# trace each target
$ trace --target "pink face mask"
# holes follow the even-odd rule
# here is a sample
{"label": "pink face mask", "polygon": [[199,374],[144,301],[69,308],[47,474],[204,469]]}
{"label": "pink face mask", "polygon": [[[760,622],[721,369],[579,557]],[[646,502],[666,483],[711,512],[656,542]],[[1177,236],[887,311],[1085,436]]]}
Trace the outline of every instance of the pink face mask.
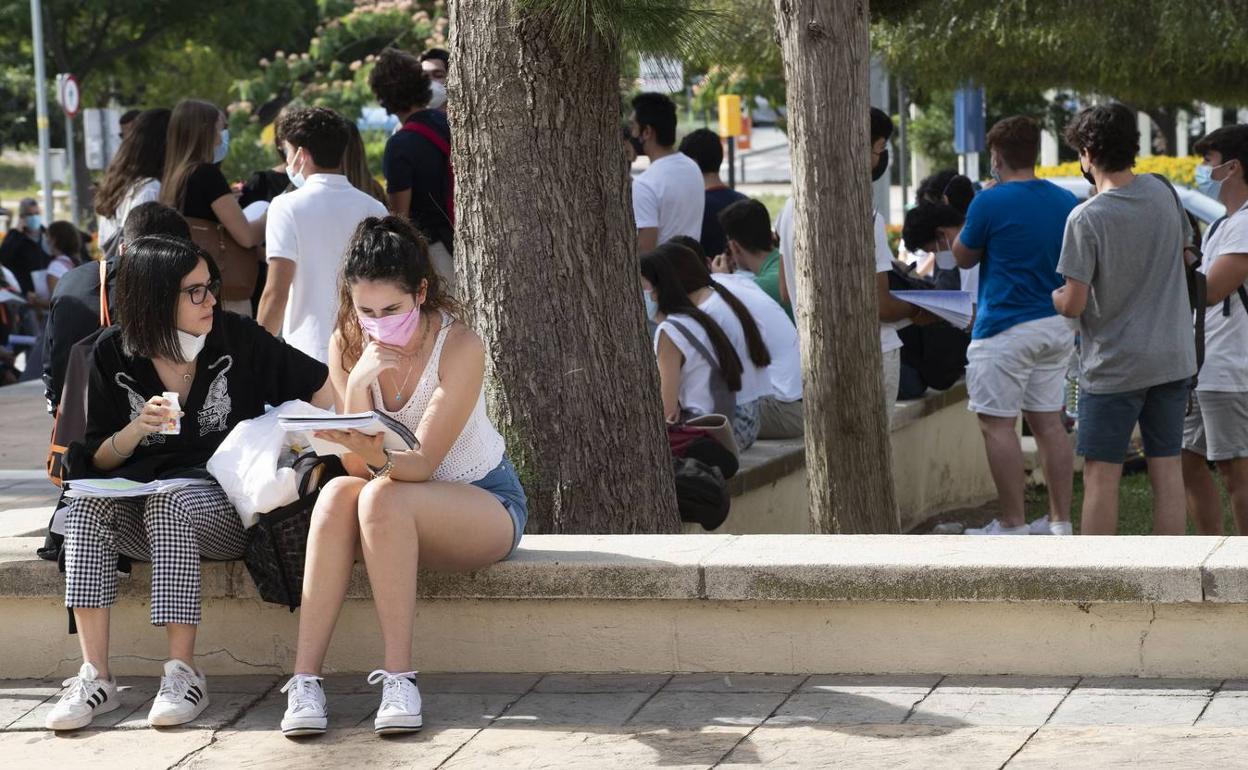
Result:
{"label": "pink face mask", "polygon": [[379,318],[373,318],[367,317],[357,312],[357,319],[364,332],[372,339],[387,345],[398,347],[405,347],[418,328],[420,316],[420,306],[416,305],[409,313],[391,315]]}

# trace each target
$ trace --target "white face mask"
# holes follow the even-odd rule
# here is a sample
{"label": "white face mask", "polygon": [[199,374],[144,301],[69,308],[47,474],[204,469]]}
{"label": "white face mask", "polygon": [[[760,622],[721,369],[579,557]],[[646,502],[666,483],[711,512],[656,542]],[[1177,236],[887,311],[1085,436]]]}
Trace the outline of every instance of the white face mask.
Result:
{"label": "white face mask", "polygon": [[183,362],[190,362],[195,360],[204,347],[206,342],[206,335],[195,336],[178,329],[177,334],[182,353]]}
{"label": "white face mask", "polygon": [[957,267],[957,263],[952,251],[951,246],[948,242],[940,244],[938,240],[938,245],[944,246],[934,253],[936,265],[939,269],[948,270]]}
{"label": "white face mask", "polygon": [[447,91],[444,83],[434,79],[431,83],[432,96],[428,104],[428,109],[439,109],[447,103]]}
{"label": "white face mask", "polygon": [[301,188],[306,183],[306,179],[303,173],[294,171],[294,159],[300,155],[302,148],[295,150],[295,155],[287,165],[287,174],[292,184],[296,188]]}

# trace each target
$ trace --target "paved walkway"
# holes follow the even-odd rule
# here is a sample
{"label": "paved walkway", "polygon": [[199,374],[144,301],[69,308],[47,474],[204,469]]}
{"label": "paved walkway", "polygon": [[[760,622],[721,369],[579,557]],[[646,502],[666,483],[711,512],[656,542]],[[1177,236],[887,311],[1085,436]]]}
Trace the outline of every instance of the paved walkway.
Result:
{"label": "paved walkway", "polygon": [[157,683],[155,679],[124,680],[123,707],[109,715],[101,727],[59,736],[42,730],[43,717],[59,690],[57,681],[0,682],[0,755],[8,767],[354,767],[515,767],[538,768],[691,767],[1009,768],[1248,767],[1248,682],[1114,679],[907,676],[647,675],[516,675],[466,674],[421,675],[426,729],[417,735],[379,738],[370,729],[380,693],[359,674],[329,677],[331,731],[322,737],[287,740],[275,729],[285,704],[280,679],[269,677],[220,677],[210,681],[213,704],[193,726],[155,731],[142,723]]}

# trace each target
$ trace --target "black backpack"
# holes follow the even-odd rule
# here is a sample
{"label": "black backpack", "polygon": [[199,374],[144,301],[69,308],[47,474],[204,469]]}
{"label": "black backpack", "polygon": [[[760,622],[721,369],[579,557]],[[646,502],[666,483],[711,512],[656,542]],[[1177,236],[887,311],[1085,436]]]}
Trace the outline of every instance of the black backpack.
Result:
{"label": "black backpack", "polygon": [[682,521],[699,523],[707,531],[713,530],[722,525],[729,512],[731,500],[726,483],[720,469],[692,457],[673,458],[673,465],[678,508]]}

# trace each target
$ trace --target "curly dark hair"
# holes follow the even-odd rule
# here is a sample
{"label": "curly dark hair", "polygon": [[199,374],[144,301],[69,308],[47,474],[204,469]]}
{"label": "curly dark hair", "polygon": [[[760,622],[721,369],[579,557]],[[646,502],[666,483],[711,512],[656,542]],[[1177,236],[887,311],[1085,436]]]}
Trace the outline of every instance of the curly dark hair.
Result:
{"label": "curly dark hair", "polygon": [[1240,167],[1240,172],[1245,181],[1248,181],[1248,124],[1238,124],[1223,127],[1215,130],[1195,143],[1192,149],[1195,154],[1204,155],[1210,152],[1218,152],[1223,163],[1238,160]]}
{"label": "curly dark hair", "polygon": [[953,206],[944,203],[923,202],[906,213],[902,233],[902,238],[908,250],[927,250],[928,245],[937,240],[937,228],[948,227],[961,227],[965,221],[965,215]]}
{"label": "curly dark hair", "polygon": [[279,143],[285,141],[297,148],[302,148],[311,155],[312,161],[318,168],[331,169],[341,166],[350,135],[345,119],[333,110],[325,107],[303,107],[283,111],[278,119],[275,129]]}
{"label": "curly dark hair", "polygon": [[997,151],[1003,163],[1011,169],[1018,170],[1027,169],[1035,166],[1040,150],[1041,134],[1040,125],[1030,118],[1023,116],[1014,116],[997,121],[986,135],[986,144],[989,149]]}
{"label": "curly dark hair", "polygon": [[1064,137],[1067,144],[1078,153],[1087,150],[1093,164],[1105,172],[1123,171],[1132,168],[1140,148],[1140,134],[1134,113],[1120,102],[1086,108],[1079,112],[1065,128]]}
{"label": "curly dark hair", "polygon": [[424,72],[419,59],[410,53],[393,48],[386,48],[379,55],[369,76],[369,84],[379,103],[388,113],[398,115],[427,105],[432,95],[429,75]]}

